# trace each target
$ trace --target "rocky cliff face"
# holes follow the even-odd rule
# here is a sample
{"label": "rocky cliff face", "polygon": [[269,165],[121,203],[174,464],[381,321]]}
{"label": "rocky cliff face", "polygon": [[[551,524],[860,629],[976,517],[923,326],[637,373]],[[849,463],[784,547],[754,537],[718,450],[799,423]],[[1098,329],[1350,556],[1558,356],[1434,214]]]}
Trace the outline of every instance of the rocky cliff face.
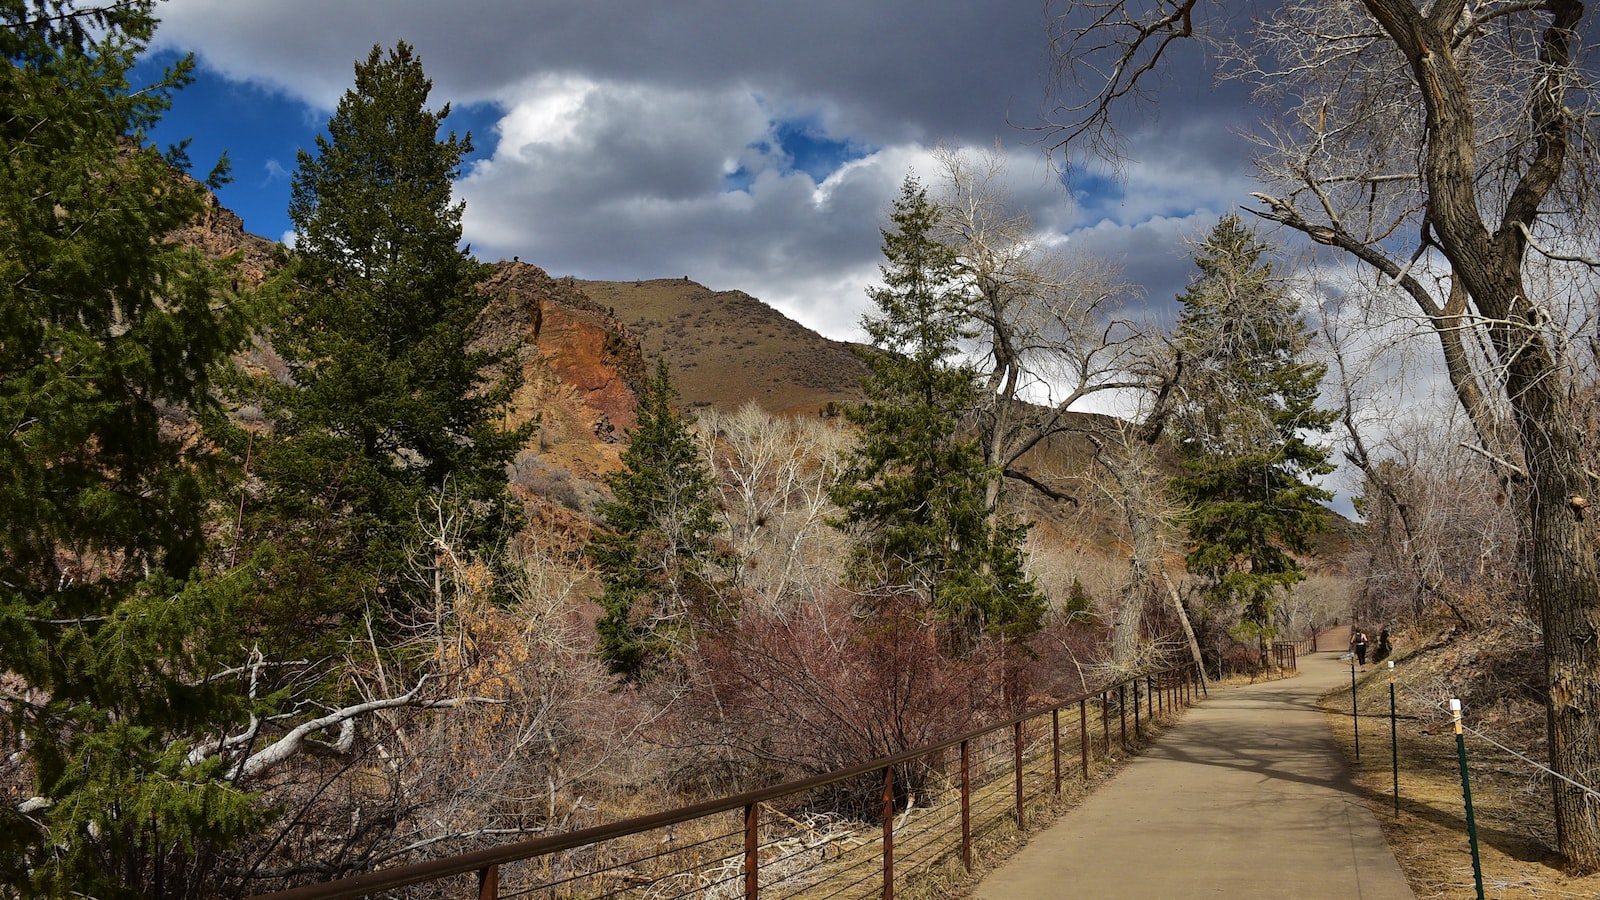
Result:
{"label": "rocky cliff face", "polygon": [[251,285],[260,285],[271,271],[275,242],[247,232],[240,217],[227,208],[221,206],[214,195],[207,194],[206,210],[195,224],[172,235],[171,239],[197,248],[208,258],[219,259],[237,252],[240,257],[239,275]]}
{"label": "rocky cliff face", "polygon": [[[735,291],[714,291],[683,278],[632,282],[581,282],[552,277],[537,266],[515,261],[494,263],[481,288],[491,299],[477,325],[476,345],[512,352],[524,380],[507,413],[507,425],[537,420],[536,435],[510,468],[510,483],[529,513],[530,531],[551,536],[571,550],[587,536],[606,473],[617,470],[647,369],[658,354],[668,361],[685,409],[715,405],[729,410],[753,400],[773,412],[813,414],[834,404],[857,399],[865,367],[847,345],[824,339],[751,296]],[[272,274],[276,243],[247,232],[238,216],[212,200],[197,225],[173,236],[214,258],[239,254],[236,290],[260,284]],[[240,365],[286,378],[287,374],[265,339],[239,356]]]}
{"label": "rocky cliff face", "polygon": [[593,480],[616,466],[623,432],[633,424],[637,393],[646,373],[638,342],[621,322],[582,292],[570,278],[554,279],[536,266],[514,261],[497,263],[481,289],[492,298],[480,319],[480,343],[492,349],[515,348],[525,381],[513,401],[512,422],[540,418],[537,449],[547,464]]}
{"label": "rocky cliff face", "polygon": [[[580,545],[591,527],[594,503],[600,498],[602,477],[619,466],[625,430],[633,425],[637,392],[646,372],[636,337],[605,308],[589,299],[571,279],[554,279],[535,266],[513,261],[495,264],[481,288],[491,299],[478,324],[477,344],[487,348],[511,350],[524,378],[507,414],[508,426],[536,419],[540,424],[533,439],[509,472],[513,490],[524,502],[530,529],[546,534],[570,550]],[[238,255],[234,291],[261,285],[272,273],[276,243],[245,231],[242,219],[210,197],[207,210],[193,226],[170,236],[215,259]],[[267,336],[240,354],[237,362],[246,368],[287,377]]]}

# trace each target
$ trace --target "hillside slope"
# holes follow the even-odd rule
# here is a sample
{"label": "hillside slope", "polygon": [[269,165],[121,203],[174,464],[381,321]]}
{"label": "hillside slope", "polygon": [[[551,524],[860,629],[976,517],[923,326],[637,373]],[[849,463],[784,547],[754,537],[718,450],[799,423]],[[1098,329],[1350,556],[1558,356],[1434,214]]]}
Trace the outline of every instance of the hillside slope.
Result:
{"label": "hillside slope", "polygon": [[611,312],[638,338],[643,354],[652,361],[659,354],[667,360],[684,406],[689,409],[711,405],[731,410],[753,400],[772,413],[812,413],[831,403],[852,402],[861,399],[859,386],[867,368],[845,343],[830,340],[805,327],[757,299],[738,291],[715,291],[685,278],[627,282],[577,281],[576,286]]}

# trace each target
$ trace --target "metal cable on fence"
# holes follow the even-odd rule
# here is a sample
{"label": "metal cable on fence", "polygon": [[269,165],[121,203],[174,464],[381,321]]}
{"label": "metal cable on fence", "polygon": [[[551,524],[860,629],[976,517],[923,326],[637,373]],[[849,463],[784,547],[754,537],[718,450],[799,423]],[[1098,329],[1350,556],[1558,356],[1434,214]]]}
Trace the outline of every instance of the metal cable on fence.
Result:
{"label": "metal cable on fence", "polygon": [[[636,864],[663,859],[732,839],[743,835],[743,827],[739,829],[719,835],[715,835],[685,844],[665,848],[656,852],[632,858],[629,862]],[[646,884],[651,885],[684,873],[672,872],[649,879]],[[717,861],[722,862],[742,853],[742,848],[737,854],[724,855]],[[696,867],[701,868],[712,863],[708,862]]]}
{"label": "metal cable on fence", "polygon": [[[932,806],[924,808],[925,815],[914,820],[906,819],[900,828],[896,828],[896,865],[914,860],[928,848],[945,848],[945,852],[959,852],[959,840],[953,843],[947,840],[950,833],[958,831],[959,817],[959,804],[947,803],[936,807]],[[916,829],[908,827],[915,821]]]}
{"label": "metal cable on fence", "polygon": [[[741,829],[656,852],[617,860],[610,864],[574,874],[540,885],[532,890],[549,890],[560,886],[600,877],[642,863],[680,853],[702,846],[729,839],[743,833]],[[617,896],[619,892],[636,889],[640,885],[631,885],[596,896],[610,897]],[[648,880],[645,885],[652,885],[682,873],[672,873]],[[516,896],[516,893],[503,896]]]}
{"label": "metal cable on fence", "polygon": [[907,870],[907,881],[913,880],[911,871],[924,864],[929,867],[941,860],[960,856],[960,842],[951,842],[933,837],[919,841],[908,841],[904,852],[901,852],[901,845],[897,840],[895,860],[897,870],[903,868]]}
{"label": "metal cable on fence", "polygon": [[[583,880],[594,878],[605,873],[622,867],[625,863],[618,862],[612,866],[593,871],[576,872],[572,874],[522,891],[523,895],[537,891],[549,890]],[[509,895],[502,893],[502,896],[516,896],[516,894]]]}
{"label": "metal cable on fence", "polygon": [[[743,871],[735,871],[734,873],[708,882],[691,872],[679,873],[671,877],[683,876],[694,882],[687,890],[670,896],[660,898],[660,900],[680,900],[684,898],[711,891],[721,885],[743,880],[744,875]],[[652,885],[660,882],[652,882]]]}
{"label": "metal cable on fence", "polygon": [[[777,895],[773,900],[784,900],[802,895],[832,880],[841,874],[852,871],[861,864],[859,861],[841,868],[836,872],[814,881],[806,880],[788,886],[794,889],[787,893]],[[798,876],[808,874],[827,865],[828,861],[824,859],[820,859],[810,867],[791,873],[785,873],[774,887],[780,887],[785,883]],[[840,862],[846,857],[842,855],[832,862]]]}
{"label": "metal cable on fence", "polygon": [[809,850],[803,849],[789,855],[769,860],[761,865],[761,873],[768,876],[772,883],[770,887],[775,888],[787,882],[793,882],[798,889],[796,893],[786,896],[794,896],[828,880],[824,878],[813,881],[803,877],[826,867],[828,860],[820,858],[801,868],[772,872],[783,863],[801,856]]}
{"label": "metal cable on fence", "polygon": [[[806,845],[802,839],[800,848],[768,860],[761,864],[761,872],[767,873],[787,862],[819,850],[821,851],[815,861],[803,868],[778,872],[774,882],[779,885],[826,867],[830,861],[826,858],[827,846],[835,841],[831,839],[818,844]],[[817,884],[823,883],[828,879],[823,879],[813,882],[804,882],[798,885],[798,892],[783,896],[794,896],[812,888]],[[839,836],[841,840],[846,837],[853,837],[860,834],[863,829],[856,829]],[[843,860],[846,849],[841,846],[840,853],[833,861]],[[780,842],[773,842],[766,847],[780,846]]]}
{"label": "metal cable on fence", "polygon": [[[830,894],[825,895],[817,900],[831,900],[831,898],[840,896],[851,889],[857,886],[868,882],[876,876],[881,878],[881,868],[873,867],[868,873],[853,881],[839,887],[839,889]],[[853,871],[853,866],[852,869],[846,871]]]}
{"label": "metal cable on fence", "polygon": [[1556,779],[1563,781],[1589,795],[1593,798],[1600,799],[1600,791],[1578,782],[1570,777],[1558,772],[1518,751],[1504,745],[1490,737],[1485,733],[1463,722],[1463,730],[1468,732],[1537,770]]}
{"label": "metal cable on fence", "polygon": [[[1466,724],[1463,720],[1462,729],[1466,731],[1535,769],[1549,776],[1560,780],[1580,790],[1594,798],[1600,799],[1600,791],[1579,782],[1520,752],[1501,743],[1479,729]],[[1416,701],[1419,705],[1432,708],[1446,719],[1452,719],[1452,714],[1445,708],[1445,704],[1409,689],[1409,684],[1397,678],[1396,682],[1402,692]]]}

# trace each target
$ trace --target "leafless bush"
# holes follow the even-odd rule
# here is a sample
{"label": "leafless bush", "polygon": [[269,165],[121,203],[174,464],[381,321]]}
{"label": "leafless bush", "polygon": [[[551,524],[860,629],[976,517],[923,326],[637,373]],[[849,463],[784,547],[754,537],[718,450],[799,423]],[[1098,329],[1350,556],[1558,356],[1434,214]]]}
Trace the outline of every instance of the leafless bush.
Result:
{"label": "leafless bush", "polygon": [[773,416],[752,402],[731,414],[712,409],[703,410],[697,423],[703,452],[717,481],[719,507],[738,566],[740,585],[748,603],[778,607],[812,595],[838,580],[847,551],[840,534],[828,525],[827,518],[837,512],[827,494],[848,436],[841,428],[820,419]]}
{"label": "leafless bush", "polygon": [[1275,612],[1278,634],[1285,639],[1297,639],[1349,616],[1355,587],[1349,577],[1323,573],[1312,573],[1282,597]]}
{"label": "leafless bush", "polygon": [[519,454],[511,466],[509,474],[510,483],[534,496],[543,498],[584,515],[590,515],[599,499],[600,493],[593,483],[574,478],[567,471],[548,465],[536,452],[525,450]]}
{"label": "leafless bush", "polygon": [[1445,614],[1462,627],[1475,628],[1493,621],[1519,604],[1518,531],[1504,485],[1488,475],[1483,460],[1461,448],[1458,435],[1430,430],[1397,431],[1387,442],[1385,459],[1369,466],[1363,486],[1362,509],[1368,520],[1352,567],[1361,584],[1355,613],[1367,621],[1387,621],[1403,617],[1415,622]]}
{"label": "leafless bush", "polygon": [[[1029,572],[1044,595],[1050,599],[1053,608],[1064,616],[1075,615],[1108,621],[1112,618],[1117,597],[1116,592],[1126,574],[1127,563],[1089,549],[1067,546],[1061,540],[1041,541],[1031,536],[1027,546]],[[1087,605],[1077,611],[1071,608],[1075,597],[1080,598]]]}
{"label": "leafless bush", "polygon": [[[985,645],[970,657],[955,661],[939,652],[936,627],[911,600],[898,597],[863,599],[834,592],[778,609],[748,609],[731,629],[700,641],[706,676],[686,697],[685,714],[696,722],[720,721],[726,725],[715,737],[727,743],[739,760],[765,778],[792,777],[829,771],[912,748],[969,729],[1023,701],[1026,674],[1016,654],[999,645]],[[827,790],[817,802],[837,813],[872,818],[880,807],[881,780]],[[898,792],[919,791],[927,772],[910,771],[896,774]]]}
{"label": "leafless bush", "polygon": [[[246,849],[243,881],[256,891],[381,865],[460,852],[526,835],[595,824],[597,795],[613,792],[636,777],[638,730],[652,715],[632,693],[612,693],[615,682],[592,653],[592,625],[581,613],[580,587],[587,577],[556,549],[531,541],[506,566],[496,567],[458,551],[454,525],[443,511],[426,552],[415,556],[415,575],[434,600],[415,614],[374,624],[367,640],[353,644],[341,667],[346,694],[369,698],[391,696],[415,683],[437,684],[436,694],[462,700],[442,708],[383,708],[363,720],[346,747],[307,756],[256,785],[264,803],[286,809],[279,827]],[[509,572],[510,584],[496,585],[497,569]],[[380,637],[402,635],[397,645]],[[511,603],[494,599],[509,592]]]}
{"label": "leafless bush", "polygon": [[1058,608],[1047,616],[1043,628],[1029,639],[1030,657],[1028,661],[1034,706],[1086,693],[1095,681],[1095,674],[1104,663],[1109,645],[1109,631],[1098,618],[1090,616],[1073,616]]}

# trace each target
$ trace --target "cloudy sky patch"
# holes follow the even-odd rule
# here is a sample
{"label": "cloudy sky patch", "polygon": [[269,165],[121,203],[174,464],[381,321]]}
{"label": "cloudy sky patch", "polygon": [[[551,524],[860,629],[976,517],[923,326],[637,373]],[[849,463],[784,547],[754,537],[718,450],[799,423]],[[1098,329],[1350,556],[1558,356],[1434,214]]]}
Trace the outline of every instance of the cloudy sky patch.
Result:
{"label": "cloudy sky patch", "polygon": [[201,170],[225,148],[234,160],[235,181],[221,195],[257,234],[280,235],[287,231],[288,174],[312,142],[373,44],[414,43],[435,85],[431,105],[453,104],[448,127],[472,133],[476,149],[458,186],[467,239],[480,259],[522,258],[558,276],[611,279],[687,276],[714,288],[746,290],[829,337],[857,340],[866,287],[878,276],[880,229],[903,177],[913,172],[930,185],[938,175],[931,153],[938,144],[983,151],[1003,142],[1010,193],[1046,235],[1122,262],[1150,305],[1168,306],[1186,276],[1184,241],[1248,197],[1248,166],[1234,126],[1250,112],[1236,93],[1213,88],[1203,73],[1177,86],[1172,101],[1145,110],[1129,125],[1133,157],[1118,173],[1080,167],[1069,190],[1038,141],[1049,61],[1045,16],[1036,4],[979,5],[959,0],[822,0],[805,4],[746,4],[483,0],[454,4],[421,2],[167,0],[157,47],[197,55],[200,80],[180,95],[160,139],[194,135],[193,156]]}

